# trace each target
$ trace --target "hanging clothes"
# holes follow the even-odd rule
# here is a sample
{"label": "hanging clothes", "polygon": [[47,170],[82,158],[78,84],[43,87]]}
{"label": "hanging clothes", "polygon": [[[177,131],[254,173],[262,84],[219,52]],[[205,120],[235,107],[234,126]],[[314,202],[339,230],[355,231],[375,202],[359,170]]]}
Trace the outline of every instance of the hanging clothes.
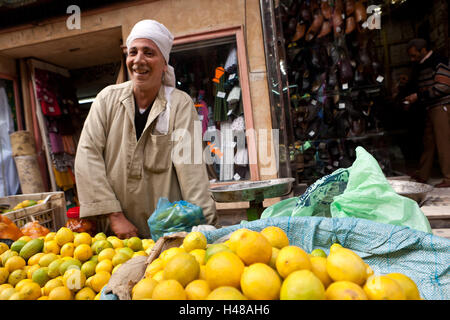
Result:
{"label": "hanging clothes", "polygon": [[17,194],[19,192],[20,184],[16,167],[12,154],[12,148],[9,135],[14,132],[14,124],[8,100],[6,91],[1,82],[0,85],[0,197],[8,196]]}
{"label": "hanging clothes", "polygon": [[199,90],[199,94],[197,100],[197,104],[194,106],[196,106],[199,113],[200,118],[202,122],[202,138],[208,127],[209,119],[209,112],[208,107],[205,101],[203,100],[205,92],[204,90]]}
{"label": "hanging clothes", "polygon": [[214,102],[215,100],[214,107],[214,121],[226,121],[228,118],[228,114],[227,116],[228,110],[227,105],[225,97],[226,97],[226,93],[224,87],[225,80],[223,74],[220,78],[218,83],[215,82],[215,93]]}

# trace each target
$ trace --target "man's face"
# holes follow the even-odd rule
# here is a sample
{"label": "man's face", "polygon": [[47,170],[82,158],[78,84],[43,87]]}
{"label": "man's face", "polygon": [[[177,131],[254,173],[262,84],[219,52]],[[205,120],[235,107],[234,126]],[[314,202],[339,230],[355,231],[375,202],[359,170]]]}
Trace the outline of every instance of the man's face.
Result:
{"label": "man's face", "polygon": [[427,52],[426,48],[422,48],[419,52],[416,47],[412,46],[408,51],[408,53],[411,62],[419,62],[425,57],[428,52]]}
{"label": "man's face", "polygon": [[128,56],[127,54],[126,64],[132,80],[135,86],[145,89],[161,85],[163,73],[168,69],[164,57],[157,46],[152,40],[140,38],[133,40],[128,50]]}

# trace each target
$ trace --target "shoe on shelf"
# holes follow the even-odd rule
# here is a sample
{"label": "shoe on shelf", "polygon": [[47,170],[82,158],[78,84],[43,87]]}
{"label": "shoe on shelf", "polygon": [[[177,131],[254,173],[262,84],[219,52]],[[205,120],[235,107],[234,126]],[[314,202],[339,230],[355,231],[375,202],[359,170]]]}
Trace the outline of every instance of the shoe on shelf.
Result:
{"label": "shoe on shelf", "polygon": [[440,183],[435,185],[434,187],[437,188],[450,188],[450,182],[444,182],[444,181]]}

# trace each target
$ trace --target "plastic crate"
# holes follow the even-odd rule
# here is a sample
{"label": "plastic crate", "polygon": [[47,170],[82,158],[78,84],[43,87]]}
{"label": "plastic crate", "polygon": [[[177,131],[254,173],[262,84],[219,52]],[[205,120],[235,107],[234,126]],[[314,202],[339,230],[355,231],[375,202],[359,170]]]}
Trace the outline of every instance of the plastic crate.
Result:
{"label": "plastic crate", "polygon": [[26,223],[33,221],[38,221],[43,226],[47,228],[51,231],[56,231],[65,225],[67,220],[66,215],[66,204],[64,192],[60,191],[61,192],[54,192],[40,193],[16,195],[0,198],[0,204],[8,204],[12,208],[24,200],[32,200],[36,201],[41,200],[45,200],[48,196],[49,198],[46,203],[39,204],[21,209],[5,213],[2,214],[14,222],[19,228],[23,227]]}

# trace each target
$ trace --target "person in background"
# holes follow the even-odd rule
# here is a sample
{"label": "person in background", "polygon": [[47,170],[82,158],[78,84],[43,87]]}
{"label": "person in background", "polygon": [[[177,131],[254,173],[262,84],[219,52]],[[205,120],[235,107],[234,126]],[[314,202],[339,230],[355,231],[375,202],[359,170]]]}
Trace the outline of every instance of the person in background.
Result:
{"label": "person in background", "polygon": [[[110,230],[120,238],[128,238],[132,236],[151,237],[147,221],[156,208],[159,198],[166,197],[170,201],[185,200],[202,208],[207,224],[217,225],[215,204],[210,195],[208,178],[205,163],[173,161],[172,152],[178,141],[172,141],[172,134],[175,130],[184,132],[184,136],[190,136],[188,143],[193,145],[202,141],[194,141],[194,121],[199,118],[189,95],[175,88],[175,75],[173,69],[168,63],[173,40],[173,36],[165,26],[154,20],[142,20],[135,25],[126,41],[127,51],[126,65],[131,77],[131,81],[106,87],[95,98],[83,128],[75,159],[75,172],[80,204],[80,217],[101,216],[105,230]],[[195,156],[191,152],[191,160]],[[196,139],[201,139],[201,133]]]}
{"label": "person in background", "polygon": [[449,59],[441,56],[429,49],[426,40],[418,38],[412,40],[408,43],[407,50],[410,60],[414,64],[413,71],[412,84],[414,89],[413,93],[407,96],[404,101],[407,105],[418,103],[426,109],[426,116],[423,140],[424,148],[419,164],[419,170],[412,176],[416,181],[426,183],[430,176],[436,150],[443,177],[443,181],[434,186],[438,188],[450,187],[450,66]]}

